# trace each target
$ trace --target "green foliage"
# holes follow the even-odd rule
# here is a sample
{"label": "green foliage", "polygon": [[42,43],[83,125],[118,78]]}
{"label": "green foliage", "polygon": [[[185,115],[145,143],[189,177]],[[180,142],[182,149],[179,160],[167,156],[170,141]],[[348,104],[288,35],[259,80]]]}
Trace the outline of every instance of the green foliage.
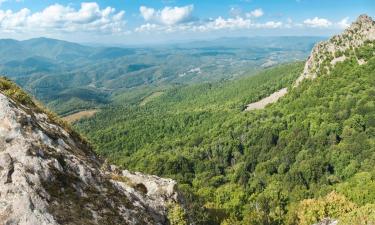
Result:
{"label": "green foliage", "polygon": [[183,208],[179,205],[178,204],[174,204],[170,206],[168,213],[168,218],[171,225],[188,225],[186,215]]}
{"label": "green foliage", "polygon": [[353,211],[357,207],[352,202],[348,201],[345,197],[334,192],[333,192],[324,197],[325,198],[303,200],[300,204],[298,208],[298,224],[303,225],[310,225],[321,221],[326,218],[333,218],[337,219],[340,218],[348,213]]}
{"label": "green foliage", "polygon": [[[185,193],[189,196],[188,214],[191,209],[200,210],[196,224],[296,224],[302,219],[307,224],[329,216],[342,218],[346,212],[353,217],[347,219],[360,218],[363,214],[356,208],[367,207],[363,209],[371,212],[374,202],[373,169],[375,165],[375,75],[375,57],[365,54],[367,64],[359,65],[353,55],[344,62],[337,63],[328,74],[321,73],[315,80],[305,80],[299,87],[291,89],[288,94],[277,103],[258,111],[242,112],[246,104],[259,99],[285,86],[290,86],[302,70],[302,63],[286,65],[267,70],[256,76],[236,80],[177,87],[166,91],[163,95],[150,101],[144,106],[133,105],[129,106],[111,105],[92,118],[78,123],[77,128],[88,136],[94,143],[99,153],[106,156],[113,162],[129,169],[174,178],[185,187]],[[333,191],[338,192],[328,196],[333,202],[322,197]],[[302,203],[304,214],[298,214]],[[361,182],[366,185],[361,193]]]}
{"label": "green foliage", "polygon": [[[24,41],[8,40],[0,40],[0,74],[5,74],[30,93],[60,115],[72,114],[77,110],[85,110],[104,106],[125,92],[132,92],[145,86],[157,89],[182,84],[218,81],[224,79],[230,79],[258,71],[271,60],[276,64],[288,62],[292,59],[304,59],[310,51],[313,44],[322,38],[312,37],[256,37],[236,39],[232,38],[206,42],[198,42],[179,44],[128,48],[110,47],[91,47],[68,42],[44,38],[38,38]],[[278,46],[276,48],[268,46]]]}
{"label": "green foliage", "polygon": [[21,104],[28,106],[35,106],[31,97],[20,88],[12,82],[6,78],[4,77],[0,77],[0,91],[15,101]]}
{"label": "green foliage", "polygon": [[346,225],[359,224],[368,225],[375,224],[375,205],[373,204],[366,204],[366,205],[355,209],[339,218],[339,225]]}
{"label": "green foliage", "polygon": [[[339,194],[335,192],[332,192],[323,198],[313,199],[307,199],[300,202],[298,207],[297,216],[297,223],[301,225],[308,225],[313,224],[327,218],[332,218],[337,219],[340,225],[365,224],[371,225],[375,223],[375,204],[366,204],[362,206],[359,206],[349,200],[343,195]],[[362,174],[358,176],[364,176]]]}
{"label": "green foliage", "polygon": [[343,194],[349,198],[352,202],[354,202],[359,205],[364,205],[368,203],[370,203],[375,204],[375,181],[372,176],[371,173],[367,172],[363,172],[356,174],[351,178],[346,181],[338,185],[337,186],[337,191]]}

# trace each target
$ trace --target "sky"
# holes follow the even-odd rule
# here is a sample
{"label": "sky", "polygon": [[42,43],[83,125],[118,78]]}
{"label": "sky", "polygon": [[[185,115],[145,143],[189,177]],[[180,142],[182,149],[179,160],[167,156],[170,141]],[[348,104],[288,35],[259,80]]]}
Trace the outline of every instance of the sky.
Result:
{"label": "sky", "polygon": [[99,0],[95,1],[39,0],[0,0],[0,38],[28,39],[38,37],[48,37],[83,43],[124,44],[150,43],[237,36],[329,36],[340,32],[348,26],[361,14],[365,14],[375,17],[375,0],[369,0]]}

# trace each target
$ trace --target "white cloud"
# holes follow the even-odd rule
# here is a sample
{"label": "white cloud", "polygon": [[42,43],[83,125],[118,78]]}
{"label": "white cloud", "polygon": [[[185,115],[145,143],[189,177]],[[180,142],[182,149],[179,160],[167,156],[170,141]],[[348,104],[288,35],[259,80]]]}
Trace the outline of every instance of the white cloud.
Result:
{"label": "white cloud", "polygon": [[26,8],[22,9],[17,12],[13,12],[10,10],[4,11],[0,10],[0,26],[2,31],[9,31],[16,30],[20,28],[28,26],[27,25],[27,21],[30,14],[30,10]]}
{"label": "white cloud", "polygon": [[155,24],[147,23],[135,29],[136,32],[166,32],[168,33],[181,31],[194,32],[206,32],[226,29],[230,30],[241,29],[246,29],[251,28],[252,24],[250,20],[239,17],[226,19],[219,16],[218,18],[203,22],[192,22],[177,24],[173,26],[167,26],[159,24]]}
{"label": "white cloud", "polygon": [[326,28],[332,25],[332,24],[333,23],[328,20],[323,18],[314,17],[313,19],[307,19],[303,21],[304,24],[309,27],[316,28]]}
{"label": "white cloud", "polygon": [[145,23],[147,24],[144,24],[140,26],[135,29],[135,32],[148,32],[160,30],[163,31],[162,26],[155,24]]}
{"label": "white cloud", "polygon": [[92,2],[90,3],[82,3],[79,9],[75,9],[69,6],[65,6],[58,4],[50,5],[43,10],[38,12],[32,13],[29,9],[25,8],[15,12],[8,10],[0,10],[0,30],[8,32],[24,32],[31,31],[29,32],[44,31],[48,32],[55,31],[67,32],[84,31],[91,31],[107,33],[119,32],[123,31],[125,24],[124,18],[125,11],[116,12],[115,8],[108,7],[101,9],[97,3]]}
{"label": "white cloud", "polygon": [[194,5],[188,5],[190,6],[180,7],[175,7],[171,8],[169,7],[165,7],[161,12],[161,17],[160,17],[162,22],[168,25],[171,25],[186,21],[191,18],[191,15],[194,7],[192,6]]}
{"label": "white cloud", "polygon": [[273,29],[282,27],[283,23],[279,21],[275,22],[277,21],[269,21],[263,24],[256,24],[256,27],[261,28],[268,28]]}
{"label": "white cloud", "polygon": [[194,7],[193,5],[186,5],[188,6],[178,7],[166,7],[161,10],[156,10],[153,8],[149,8],[145,6],[141,6],[140,9],[141,16],[143,17],[145,21],[158,23],[171,26],[172,25],[179,24],[184,22],[188,22],[192,18],[192,14]]}
{"label": "white cloud", "polygon": [[155,16],[156,13],[154,8],[148,8],[144,6],[141,6],[140,8],[140,12],[142,16],[144,19],[144,20],[148,21],[152,20]]}
{"label": "white cloud", "polygon": [[211,30],[230,29],[243,29],[250,28],[251,26],[251,22],[249,19],[245,19],[241,17],[231,18],[223,19],[225,18],[219,17],[214,20],[207,23],[202,26],[200,26],[201,29],[199,30]]}
{"label": "white cloud", "polygon": [[340,28],[344,29],[350,26],[349,19],[349,17],[346,17],[342,19],[342,20],[337,23],[337,24]]}
{"label": "white cloud", "polygon": [[279,21],[269,21],[265,23],[253,23],[249,18],[245,18],[237,16],[233,18],[227,18],[219,17],[215,19],[211,19],[207,21],[194,21],[185,23],[177,24],[173,26],[166,26],[161,24],[157,24],[147,23],[136,28],[134,32],[156,32],[160,33],[165,32],[169,33],[174,32],[179,32],[183,31],[190,32],[206,32],[222,30],[235,30],[258,29],[274,29],[283,27],[283,23]]}
{"label": "white cloud", "polygon": [[256,9],[246,14],[247,17],[253,17],[257,18],[263,16],[264,14],[263,10],[261,8],[257,8],[259,9]]}

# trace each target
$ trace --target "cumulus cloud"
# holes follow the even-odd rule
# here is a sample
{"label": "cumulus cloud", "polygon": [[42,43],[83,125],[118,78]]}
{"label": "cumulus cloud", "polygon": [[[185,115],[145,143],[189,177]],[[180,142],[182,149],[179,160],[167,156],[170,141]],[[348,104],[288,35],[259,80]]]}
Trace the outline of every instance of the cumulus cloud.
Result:
{"label": "cumulus cloud", "polygon": [[143,6],[139,8],[142,16],[147,23],[135,28],[135,32],[177,32],[181,31],[192,32],[206,32],[222,30],[235,30],[258,29],[288,29],[295,28],[300,29],[304,27],[317,28],[343,28],[349,26],[349,18],[344,18],[338,22],[332,22],[328,19],[316,17],[307,19],[301,22],[297,23],[292,20],[292,18],[288,18],[284,21],[272,21],[258,22],[256,18],[264,16],[264,12],[260,7],[242,15],[241,11],[234,7],[230,8],[230,17],[226,18],[221,16],[204,20],[191,20],[191,16],[193,9],[193,5],[180,7],[166,7],[160,10]]}
{"label": "cumulus cloud", "polygon": [[175,32],[179,31],[200,32],[205,32],[226,29],[230,30],[241,29],[251,28],[252,24],[250,20],[239,17],[233,18],[227,18],[219,17],[215,19],[211,19],[207,21],[194,22],[190,22],[178,24],[176,24],[173,26],[168,26],[161,24],[147,23],[142,25],[135,29],[136,32]]}
{"label": "cumulus cloud", "polygon": [[206,32],[222,30],[237,30],[256,29],[260,28],[269,29],[274,29],[283,27],[283,23],[279,21],[269,21],[265,23],[254,23],[248,18],[237,16],[238,17],[229,18],[217,17],[216,19],[212,19],[205,21],[195,21],[179,24],[172,26],[167,26],[160,24],[147,23],[142,25],[135,29],[136,32],[160,32],[158,33],[167,32],[176,32],[180,31],[195,32]]}
{"label": "cumulus cloud", "polygon": [[307,27],[318,28],[326,28],[332,25],[332,22],[324,18],[315,17],[312,19],[307,19],[303,21],[304,25],[309,26]]}
{"label": "cumulus cloud", "polygon": [[93,2],[89,2],[87,3],[81,3],[80,9],[75,9],[69,6],[65,6],[58,4],[51,5],[38,12],[32,13],[29,9],[25,8],[15,12],[8,10],[4,11],[0,9],[0,29],[3,31],[13,32],[26,31],[59,31],[64,32],[87,31],[102,32],[106,33],[119,32],[123,31],[125,25],[124,16],[125,12],[123,11],[117,12],[113,7],[108,7],[101,9],[97,3]]}
{"label": "cumulus cloud", "polygon": [[230,29],[243,29],[250,28],[251,26],[251,22],[249,19],[245,19],[241,17],[231,18],[223,19],[225,18],[219,17],[218,18],[203,25],[199,26],[200,28],[200,30],[211,30]]}
{"label": "cumulus cloud", "polygon": [[270,21],[263,23],[255,23],[251,20],[260,17],[264,15],[263,9],[259,8],[242,15],[240,8],[233,6],[230,10],[231,17],[227,18],[220,16],[206,20],[192,20],[192,12],[194,8],[192,4],[184,7],[166,7],[160,10],[143,6],[141,6],[139,10],[141,15],[146,22],[146,23],[136,28],[135,27],[135,32],[176,32],[180,31],[195,32],[205,32],[221,30],[242,30],[254,28],[254,29],[263,28],[273,29],[282,27],[283,23],[279,21]]}
{"label": "cumulus cloud", "polygon": [[161,26],[157,24],[145,23],[147,24],[144,24],[140,26],[135,29],[135,32],[143,32],[160,31],[164,31],[163,26]]}
{"label": "cumulus cloud", "polygon": [[268,21],[268,22],[261,24],[256,24],[256,27],[261,28],[272,28],[270,29],[281,28],[283,24],[283,23],[279,21]]}
{"label": "cumulus cloud", "polygon": [[140,9],[140,13],[144,20],[148,22],[161,23],[159,24],[169,25],[169,26],[178,24],[190,21],[192,17],[192,13],[194,9],[194,5],[186,5],[188,6],[178,7],[166,7],[161,10],[157,10],[153,8],[149,8],[145,6],[141,6]]}
{"label": "cumulus cloud", "polygon": [[142,16],[144,19],[144,20],[148,21],[152,20],[155,16],[156,13],[154,8],[148,8],[144,6],[141,6],[140,8],[140,12]]}
{"label": "cumulus cloud", "polygon": [[246,14],[247,17],[252,17],[257,18],[263,16],[264,14],[263,10],[261,8],[257,8],[259,9],[256,9]]}
{"label": "cumulus cloud", "polygon": [[337,24],[340,28],[344,29],[350,26],[349,19],[349,17],[346,17],[344,18],[337,23]]}

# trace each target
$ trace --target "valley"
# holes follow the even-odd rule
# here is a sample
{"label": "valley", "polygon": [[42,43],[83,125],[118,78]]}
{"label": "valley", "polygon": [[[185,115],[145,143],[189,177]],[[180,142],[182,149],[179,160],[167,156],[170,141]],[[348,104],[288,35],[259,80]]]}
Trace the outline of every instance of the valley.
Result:
{"label": "valley", "polygon": [[[354,224],[350,221],[363,221],[362,212],[373,212],[375,201],[368,193],[374,192],[373,164],[374,150],[374,86],[375,44],[372,36],[375,25],[371,18],[362,16],[344,34],[317,45],[313,52],[319,63],[310,58],[307,64],[298,62],[276,66],[259,72],[254,75],[231,80],[179,86],[166,90],[163,95],[153,99],[143,106],[133,105],[106,107],[93,118],[76,122],[75,127],[92,141],[98,152],[117,165],[134,170],[172,178],[178,181],[180,190],[187,196],[189,216],[201,224],[312,224],[328,218],[336,218],[346,224]],[[325,46],[338,45],[335,49],[345,46],[355,46],[350,43],[357,43],[356,47],[346,48],[344,61],[334,60],[341,55],[325,51]],[[367,33],[356,38],[346,35],[363,28]],[[255,103],[252,109],[259,109],[247,111],[248,103]],[[266,104],[274,102],[263,109]]]}
{"label": "valley", "polygon": [[[49,38],[35,38],[23,40],[0,39],[0,157],[0,224],[45,225],[112,225],[117,224],[148,225],[330,225],[375,224],[375,21],[365,13],[349,24],[348,16],[338,23],[316,17],[295,24],[289,17],[283,22],[260,22],[264,13],[261,8],[245,14],[232,7],[230,12],[237,16],[227,20],[222,18],[199,20],[186,12],[194,10],[193,5],[182,7],[166,7],[161,10],[139,6],[145,22],[143,29],[179,28],[182,36],[192,27],[200,32],[208,28],[204,23],[217,28],[238,25],[245,29],[295,29],[311,33],[338,26],[341,32],[329,38],[314,36],[239,36],[138,45],[122,44],[81,44]],[[96,19],[84,16],[92,9],[100,17],[103,24],[115,10],[109,7],[101,11],[92,3],[83,3],[80,12],[68,7],[65,11],[71,14],[85,12],[79,21],[83,23]],[[118,21],[126,12],[119,12],[113,19]],[[52,7],[55,13],[62,8],[57,4]],[[274,15],[267,12],[267,18],[283,17]],[[40,14],[33,14],[28,24]],[[187,15],[183,18],[175,17],[180,13]],[[138,30],[125,35],[138,35]]]}
{"label": "valley", "polygon": [[[175,86],[205,82],[211,82],[249,75],[261,70],[270,59],[276,64],[305,59],[309,53],[314,43],[323,39],[319,37],[255,37],[251,38],[224,38],[207,41],[200,41],[143,47],[136,46],[120,47],[92,47],[58,40],[42,38],[23,41],[7,40],[0,40],[0,73],[12,79],[54,111],[63,116],[107,105],[120,95],[144,88],[154,87],[155,91]],[[16,48],[18,54],[13,54]]]}

